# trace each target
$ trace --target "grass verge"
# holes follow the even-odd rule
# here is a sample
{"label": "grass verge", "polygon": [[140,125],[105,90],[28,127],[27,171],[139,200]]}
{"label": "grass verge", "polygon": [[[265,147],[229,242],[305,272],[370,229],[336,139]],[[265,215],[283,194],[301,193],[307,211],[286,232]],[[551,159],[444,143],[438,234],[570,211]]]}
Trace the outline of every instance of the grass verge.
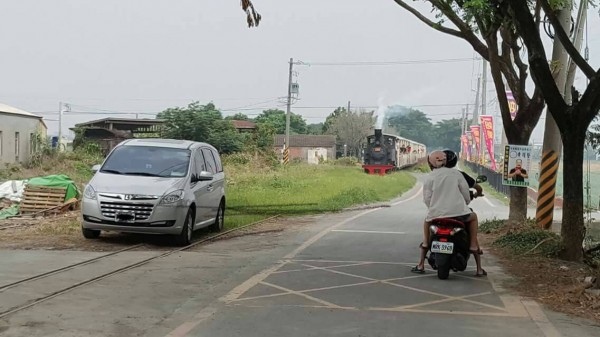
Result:
{"label": "grass verge", "polygon": [[338,211],[351,206],[389,200],[400,195],[410,189],[415,183],[415,178],[406,172],[398,172],[384,176],[364,174],[360,168],[324,165],[306,165],[298,164],[285,167],[266,169],[262,167],[249,168],[248,166],[230,165],[225,166],[228,178],[227,189],[227,197],[226,228],[232,228],[278,214],[284,216],[303,215]]}
{"label": "grass verge", "polygon": [[[480,183],[483,189],[483,193],[484,195],[488,195],[498,200],[507,206],[510,204],[510,199],[505,195],[504,194],[497,191],[492,187],[492,185],[487,182],[483,182],[485,183]],[[471,177],[476,178],[477,176],[478,175],[467,167],[461,167],[460,169],[464,172],[471,176]]]}
{"label": "grass verge", "polygon": [[[275,215],[290,216],[303,215],[338,211],[351,206],[384,201],[397,197],[411,188],[417,180],[407,172],[398,172],[384,176],[366,175],[354,160],[345,158],[328,164],[317,165],[295,164],[286,167],[280,166],[272,157],[239,153],[223,157],[226,179],[226,196],[227,200],[225,228],[229,229],[255,222]],[[0,179],[17,180],[53,174],[64,174],[72,178],[81,189],[92,177],[91,166],[102,162],[102,157],[91,151],[81,151],[67,153],[53,153],[23,166],[13,165],[0,170]],[[67,235],[80,235],[79,218],[68,219],[58,217],[56,222],[48,219],[39,219],[39,226],[28,226],[26,230],[29,234],[62,236]]]}

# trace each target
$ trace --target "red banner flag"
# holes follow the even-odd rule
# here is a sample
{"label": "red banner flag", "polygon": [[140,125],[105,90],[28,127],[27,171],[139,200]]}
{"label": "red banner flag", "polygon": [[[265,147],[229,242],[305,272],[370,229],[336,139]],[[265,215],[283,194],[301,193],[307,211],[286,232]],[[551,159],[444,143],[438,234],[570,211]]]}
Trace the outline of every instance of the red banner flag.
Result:
{"label": "red banner flag", "polygon": [[478,158],[481,152],[480,150],[481,144],[481,138],[480,131],[481,129],[479,125],[474,125],[470,126],[473,137],[475,143],[477,154],[475,157]]}
{"label": "red banner flag", "polygon": [[484,139],[489,155],[490,155],[491,167],[492,170],[496,171],[496,164],[494,156],[494,131],[493,116],[483,115],[480,116],[481,122],[483,129]]}

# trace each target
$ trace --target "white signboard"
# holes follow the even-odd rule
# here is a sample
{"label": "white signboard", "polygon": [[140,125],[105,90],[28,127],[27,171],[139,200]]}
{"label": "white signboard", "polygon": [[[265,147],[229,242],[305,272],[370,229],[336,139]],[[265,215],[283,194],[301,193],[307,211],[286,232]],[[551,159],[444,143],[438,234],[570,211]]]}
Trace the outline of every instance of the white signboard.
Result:
{"label": "white signboard", "polygon": [[519,145],[506,145],[505,148],[503,175],[503,185],[525,187],[529,186],[529,174],[531,166],[531,146]]}

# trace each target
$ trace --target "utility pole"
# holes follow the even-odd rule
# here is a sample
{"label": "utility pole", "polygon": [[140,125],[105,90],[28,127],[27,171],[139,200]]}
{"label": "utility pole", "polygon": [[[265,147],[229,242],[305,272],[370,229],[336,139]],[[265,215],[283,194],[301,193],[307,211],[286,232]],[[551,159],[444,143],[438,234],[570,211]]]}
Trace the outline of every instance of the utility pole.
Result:
{"label": "utility pole", "polygon": [[57,147],[59,152],[60,152],[62,139],[62,120],[63,110],[63,106],[62,102],[59,102],[59,107],[58,126],[58,138]]}
{"label": "utility pole", "polygon": [[292,83],[293,67],[294,61],[293,63],[293,58],[290,58],[289,63],[289,69],[288,92],[287,102],[286,121],[285,139],[284,148],[284,164],[287,164],[289,160],[290,132],[290,121],[292,93]]}
{"label": "utility pole", "polygon": [[[585,26],[587,18],[588,0],[581,0],[579,7],[578,15],[574,32],[575,34],[574,39],[574,45],[577,50],[580,51],[583,40]],[[577,68],[576,64],[570,58],[565,88],[565,100],[567,104],[571,104],[573,99],[571,89],[573,85],[576,72]],[[586,61],[588,58],[587,49],[585,55]]]}
{"label": "utility pole", "polygon": [[[562,142],[557,124],[547,108],[546,116],[541,165],[541,171],[539,177],[539,183],[537,203],[536,218],[537,225],[542,228],[548,229],[552,226],[554,209],[555,191],[560,158],[562,147]],[[568,55],[564,47],[555,35],[553,47],[552,62],[554,66],[554,79],[559,89],[564,89],[566,84],[568,61]],[[558,20],[563,29],[568,32],[570,30],[571,16],[571,4],[566,8],[561,9],[558,14]]]}
{"label": "utility pole", "polygon": [[347,109],[348,115],[350,113],[351,103],[352,102],[348,101]]}
{"label": "utility pole", "polygon": [[[487,91],[486,87],[487,81],[487,69],[488,65],[486,59],[482,60],[483,64],[482,77],[482,99],[481,97],[482,102],[481,115],[486,115],[487,101]],[[480,124],[480,165],[484,165],[485,161],[484,160],[485,156],[484,135],[484,129],[480,121],[477,121],[478,124]]]}
{"label": "utility pole", "polygon": [[[479,116],[479,107],[480,101],[479,103],[480,93],[481,81],[481,77],[478,77],[477,86],[476,96],[474,112],[473,111],[473,116],[471,124],[474,125],[478,124]],[[477,148],[475,145],[475,162],[479,162],[480,158],[480,154],[477,150]],[[474,134],[473,137],[475,137]]]}

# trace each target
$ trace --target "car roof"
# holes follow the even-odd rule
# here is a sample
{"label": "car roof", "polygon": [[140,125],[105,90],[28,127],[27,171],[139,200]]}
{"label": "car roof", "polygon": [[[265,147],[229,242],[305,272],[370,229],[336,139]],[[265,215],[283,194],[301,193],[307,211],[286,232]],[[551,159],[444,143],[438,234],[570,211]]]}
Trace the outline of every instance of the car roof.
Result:
{"label": "car roof", "polygon": [[186,149],[197,148],[203,146],[214,148],[214,147],[207,143],[191,141],[187,140],[165,139],[153,138],[147,138],[143,139],[131,139],[123,142],[118,146],[141,146],[158,147],[162,147],[180,149]]}

